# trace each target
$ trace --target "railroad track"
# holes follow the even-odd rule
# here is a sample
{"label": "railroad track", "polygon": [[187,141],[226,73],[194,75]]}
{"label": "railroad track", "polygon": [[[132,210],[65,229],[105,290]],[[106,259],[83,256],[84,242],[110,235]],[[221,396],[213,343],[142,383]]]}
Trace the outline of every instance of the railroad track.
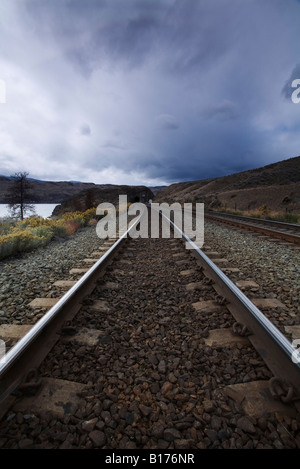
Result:
{"label": "railroad track", "polygon": [[[299,363],[292,361],[296,351],[291,344],[246,296],[223,274],[221,259],[210,260],[209,246],[186,250],[185,243],[189,241],[181,231],[182,239],[131,239],[127,232],[113,244],[109,243],[105,252],[90,256],[91,267],[46,313],[8,352],[0,370],[0,443],[2,448],[80,448],[177,450],[207,448],[299,448],[299,402],[300,378]],[[38,299],[31,307],[42,307],[42,299]],[[274,307],[270,298],[269,307]]]}
{"label": "railroad track", "polygon": [[300,225],[281,222],[270,220],[254,218],[243,216],[222,213],[206,212],[205,217],[210,220],[231,225],[235,227],[246,229],[253,232],[273,238],[279,239],[296,245],[300,244]]}

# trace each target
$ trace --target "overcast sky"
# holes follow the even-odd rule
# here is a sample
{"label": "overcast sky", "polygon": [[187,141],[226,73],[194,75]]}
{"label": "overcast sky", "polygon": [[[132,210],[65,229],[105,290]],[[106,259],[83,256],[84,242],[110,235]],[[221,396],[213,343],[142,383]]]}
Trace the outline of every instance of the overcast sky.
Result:
{"label": "overcast sky", "polygon": [[225,175],[261,166],[300,155],[300,104],[292,102],[292,81],[300,76],[300,0],[0,0],[0,174],[10,175],[17,171],[28,171],[31,177],[48,180],[75,180],[98,183],[159,185]]}

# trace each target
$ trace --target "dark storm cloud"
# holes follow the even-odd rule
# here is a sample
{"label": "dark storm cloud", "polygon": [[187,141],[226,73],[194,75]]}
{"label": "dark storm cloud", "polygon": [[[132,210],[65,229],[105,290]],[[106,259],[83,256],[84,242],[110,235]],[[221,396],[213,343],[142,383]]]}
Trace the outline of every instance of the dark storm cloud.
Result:
{"label": "dark storm cloud", "polygon": [[0,71],[6,71],[7,94],[11,97],[11,107],[7,107],[0,134],[4,154],[11,154],[11,166],[24,159],[36,169],[35,162],[40,160],[40,173],[48,166],[43,159],[53,161],[52,174],[73,172],[71,178],[119,182],[132,180],[136,183],[145,181],[168,182],[217,176],[263,165],[299,154],[300,105],[291,103],[291,80],[300,77],[299,53],[298,48],[300,1],[293,0],[166,0],[2,0],[0,44],[4,44]]}
{"label": "dark storm cloud", "polygon": [[111,1],[99,0],[55,0],[51,2],[37,2],[33,0],[25,0],[23,6],[35,28],[47,37],[58,41],[69,59],[82,68],[84,74],[108,63],[112,64],[123,60],[123,66],[130,67],[141,64],[150,52],[159,32],[160,18],[161,13],[167,10],[164,0],[152,2],[138,2],[134,0],[115,0]]}
{"label": "dark storm cloud", "polygon": [[153,54],[158,66],[171,73],[187,73],[212,63],[225,53],[232,45],[236,39],[234,31],[234,19],[237,8],[235,0],[229,9],[227,3],[217,2],[218,15],[216,15],[216,5],[197,0],[171,1],[158,0],[154,1],[114,0],[107,1],[101,0],[59,0],[40,2],[33,0],[25,0],[22,5],[37,31],[46,37],[58,41],[69,60],[73,61],[76,66],[81,66],[84,74],[107,64],[121,66],[128,68],[140,66]]}
{"label": "dark storm cloud", "polygon": [[266,149],[263,134],[259,136],[255,133],[247,132],[247,126],[225,127],[222,122],[217,122],[212,125],[196,126],[192,128],[187,140],[176,138],[162,144],[161,154],[168,154],[167,158],[156,158],[148,168],[152,177],[158,177],[161,172],[168,175],[168,181],[181,181],[202,179],[230,174],[234,172],[242,171],[246,168],[254,168],[260,166],[261,160]]}
{"label": "dark storm cloud", "polygon": [[161,47],[168,51],[170,54],[165,54],[162,60],[162,65],[171,73],[181,74],[201,72],[201,68],[209,66],[221,57],[232,46],[235,36],[232,21],[234,17],[235,7],[233,1],[230,8],[226,3],[218,2],[217,10],[219,14],[216,14],[216,5],[212,2],[194,1],[183,1],[185,2],[176,1],[167,15],[160,32],[160,39]]}
{"label": "dark storm cloud", "polygon": [[89,125],[87,124],[82,124],[80,128],[80,131],[81,135],[85,135],[86,136],[91,135],[91,129]]}
{"label": "dark storm cloud", "polygon": [[166,114],[163,114],[158,116],[157,115],[156,122],[159,128],[169,130],[175,130],[179,128],[179,124],[174,116]]}
{"label": "dark storm cloud", "polygon": [[141,65],[146,58],[151,52],[153,46],[153,42],[158,31],[158,25],[154,18],[147,16],[142,16],[135,18],[131,18],[124,22],[120,19],[119,21],[114,20],[107,26],[94,33],[91,39],[91,47],[94,57],[101,63],[101,55],[96,52],[100,49],[104,51],[106,59],[114,63],[121,61],[129,68]]}
{"label": "dark storm cloud", "polygon": [[216,105],[205,111],[204,110],[203,117],[204,117],[208,119],[214,119],[226,121],[227,120],[237,119],[239,117],[239,113],[235,104],[229,101],[226,101]]}

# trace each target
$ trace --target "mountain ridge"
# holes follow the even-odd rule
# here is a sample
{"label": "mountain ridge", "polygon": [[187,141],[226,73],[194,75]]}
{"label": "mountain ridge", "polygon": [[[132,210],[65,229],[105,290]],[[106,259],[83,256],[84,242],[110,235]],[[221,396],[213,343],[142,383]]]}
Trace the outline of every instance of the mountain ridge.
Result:
{"label": "mountain ridge", "polygon": [[[99,184],[82,182],[68,181],[48,181],[40,180],[28,177],[28,180],[31,185],[31,192],[35,195],[31,203],[40,203],[59,204],[64,200],[76,194],[81,191],[98,187],[99,188],[108,188],[113,185],[107,184]],[[13,182],[13,178],[11,177],[0,175],[0,204],[7,204],[6,195]]]}
{"label": "mountain ridge", "polygon": [[[249,210],[256,209],[265,204],[273,210],[295,212],[300,212],[300,155],[260,167],[224,176],[175,183],[168,186],[138,186],[88,183],[77,181],[46,181],[28,178],[33,186],[31,191],[36,194],[33,203],[48,203],[63,204],[68,211],[75,206],[86,206],[85,200],[93,196],[96,200],[112,202],[110,198],[115,200],[118,193],[129,194],[132,200],[138,198],[142,199],[153,198],[157,202],[165,202],[169,203],[178,202],[203,202],[206,209],[222,209]],[[6,204],[5,196],[12,181],[10,177],[0,175],[0,203]]]}
{"label": "mountain ridge", "polygon": [[285,211],[300,211],[300,156],[298,156],[257,168],[244,171],[225,176],[213,178],[183,182],[172,184],[158,193],[154,201],[171,203],[178,202],[183,203],[194,202],[204,203],[206,209],[221,209],[250,210],[258,208],[264,204],[274,210]]}

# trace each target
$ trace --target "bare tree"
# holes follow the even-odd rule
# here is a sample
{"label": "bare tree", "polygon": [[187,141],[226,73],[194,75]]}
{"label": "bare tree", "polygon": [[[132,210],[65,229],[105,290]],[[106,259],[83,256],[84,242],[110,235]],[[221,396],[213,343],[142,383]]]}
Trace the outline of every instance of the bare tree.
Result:
{"label": "bare tree", "polygon": [[85,195],[85,209],[87,210],[89,209],[97,206],[97,203],[96,203],[94,194],[92,189],[87,189]]}
{"label": "bare tree", "polygon": [[7,204],[12,216],[17,218],[24,219],[25,213],[30,212],[35,213],[34,205],[32,203],[34,197],[31,191],[32,190],[32,186],[28,179],[28,172],[18,172],[11,176],[12,182],[7,194],[6,195]]}

